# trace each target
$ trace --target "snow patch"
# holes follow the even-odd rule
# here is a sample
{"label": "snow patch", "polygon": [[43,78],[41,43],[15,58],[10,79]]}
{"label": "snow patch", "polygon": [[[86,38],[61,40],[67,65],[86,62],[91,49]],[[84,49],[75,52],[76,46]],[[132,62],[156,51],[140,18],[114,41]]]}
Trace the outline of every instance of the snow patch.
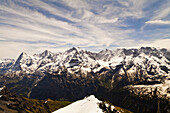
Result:
{"label": "snow patch", "polygon": [[148,95],[154,92],[154,91],[157,87],[158,93],[158,97],[162,97],[164,95],[168,98],[170,98],[170,95],[167,91],[169,87],[170,89],[170,80],[165,80],[164,83],[151,85],[133,85],[129,86],[130,90],[132,90],[136,93],[134,94]]}
{"label": "snow patch", "polygon": [[6,87],[4,86],[0,88],[0,91],[4,89]]}

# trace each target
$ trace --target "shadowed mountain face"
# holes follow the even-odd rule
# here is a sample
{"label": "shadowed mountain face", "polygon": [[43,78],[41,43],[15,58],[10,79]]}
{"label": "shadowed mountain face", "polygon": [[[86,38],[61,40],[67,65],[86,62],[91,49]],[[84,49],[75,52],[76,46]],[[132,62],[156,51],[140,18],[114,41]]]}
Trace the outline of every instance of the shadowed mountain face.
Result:
{"label": "shadowed mountain face", "polygon": [[[50,98],[54,99],[65,100],[69,100],[74,101],[88,95],[93,94],[100,98],[104,98],[110,101],[116,105],[125,107],[135,112],[156,112],[159,110],[165,112],[169,112],[169,100],[170,96],[169,92],[170,86],[170,51],[166,49],[159,49],[148,47],[143,47],[139,49],[118,49],[113,51],[107,49],[102,51],[98,53],[94,53],[74,47],[62,53],[53,53],[47,50],[40,54],[36,54],[32,56],[22,53],[16,61],[0,61],[0,67],[1,79],[0,84],[5,85],[9,87],[11,91],[16,91],[17,94],[21,94],[30,97],[42,99]],[[23,92],[23,86],[25,90]]]}
{"label": "shadowed mountain face", "polygon": [[50,99],[46,100],[31,99],[20,96],[18,96],[14,93],[9,92],[7,87],[1,87],[0,90],[0,113],[29,113],[27,112],[32,113],[50,113],[54,111],[71,103],[72,102],[64,101],[55,101]]}

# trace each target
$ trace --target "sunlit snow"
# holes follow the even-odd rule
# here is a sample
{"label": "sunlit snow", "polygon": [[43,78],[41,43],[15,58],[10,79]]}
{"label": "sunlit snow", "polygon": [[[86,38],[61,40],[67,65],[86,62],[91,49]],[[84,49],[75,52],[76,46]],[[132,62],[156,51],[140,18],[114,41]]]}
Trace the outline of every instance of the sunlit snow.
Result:
{"label": "sunlit snow", "polygon": [[101,111],[103,110],[99,108],[99,103],[102,102],[97,99],[97,97],[96,99],[94,95],[92,95],[88,97],[81,100],[75,102],[69,105],[54,112],[52,113],[104,113]]}

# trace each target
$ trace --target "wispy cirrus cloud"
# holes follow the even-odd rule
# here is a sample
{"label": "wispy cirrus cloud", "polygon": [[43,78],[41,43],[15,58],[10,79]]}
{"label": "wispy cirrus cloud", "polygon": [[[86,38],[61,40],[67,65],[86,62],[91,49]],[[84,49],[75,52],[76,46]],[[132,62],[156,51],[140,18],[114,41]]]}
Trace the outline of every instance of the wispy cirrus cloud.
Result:
{"label": "wispy cirrus cloud", "polygon": [[152,20],[154,21],[148,21],[144,23],[149,24],[158,24],[163,25],[161,24],[166,25],[170,24],[170,21],[157,20]]}
{"label": "wispy cirrus cloud", "polygon": [[[161,24],[165,26],[169,24],[169,12],[168,5],[169,1],[163,2],[160,0],[155,0],[151,1],[145,0],[126,0],[128,1],[120,0],[95,0],[93,1],[85,0],[22,0],[6,0],[1,2],[0,7],[0,51],[1,53],[0,58],[4,58],[8,56],[15,57],[19,54],[18,53],[23,51],[31,53],[39,52],[46,48],[55,52],[70,48],[72,46],[77,46],[91,50],[99,50],[102,48],[108,48],[113,49],[117,47],[134,47],[138,46],[145,45],[146,41],[150,42],[154,42],[156,40],[161,40],[169,37],[168,27],[163,28],[155,27],[154,28],[157,32],[157,36],[151,34],[154,34],[152,26],[146,26],[149,24]],[[143,25],[145,27],[141,32],[140,29]],[[150,7],[154,4],[160,7]],[[151,17],[147,15],[152,13]],[[167,47],[170,48],[168,44]]]}
{"label": "wispy cirrus cloud", "polygon": [[170,4],[169,0],[165,0],[163,1],[162,1],[160,5],[159,5],[157,9],[152,12],[153,14],[151,18],[151,20],[159,20],[166,19],[170,19],[169,15],[170,17],[170,6],[169,8]]}
{"label": "wispy cirrus cloud", "polygon": [[160,3],[162,3],[160,6],[159,5],[157,9],[153,11],[151,15],[153,16],[149,19],[151,20],[146,21],[145,24],[150,24],[165,25],[169,25],[170,23],[170,9],[169,5],[170,7],[170,2],[167,0],[164,1]]}

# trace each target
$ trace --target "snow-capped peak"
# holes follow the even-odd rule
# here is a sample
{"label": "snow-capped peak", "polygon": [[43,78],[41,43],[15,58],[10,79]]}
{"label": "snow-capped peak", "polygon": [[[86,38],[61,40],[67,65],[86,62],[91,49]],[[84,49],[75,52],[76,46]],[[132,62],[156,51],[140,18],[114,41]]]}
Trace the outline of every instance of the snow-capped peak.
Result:
{"label": "snow-capped peak", "polygon": [[104,113],[100,107],[99,109],[99,103],[101,103],[101,101],[94,97],[96,96],[92,95],[90,96],[85,98],[81,100],[79,100],[65,107],[55,111],[55,112],[52,113]]}
{"label": "snow-capped peak", "polygon": [[[129,69],[129,67],[135,68],[131,70],[135,70],[137,67],[141,66],[143,70],[150,71],[154,71],[153,75],[154,74],[159,74],[164,75],[168,73],[169,73],[170,69],[169,65],[170,63],[169,59],[170,61],[169,55],[170,57],[170,52],[166,49],[159,49],[147,47],[143,47],[139,49],[118,49],[113,51],[107,49],[102,51],[98,53],[93,53],[89,51],[84,50],[78,47],[74,47],[62,53],[53,53],[47,50],[39,54],[36,54],[32,56],[27,54],[23,52],[18,58],[15,63],[10,64],[11,67],[5,68],[6,69],[13,67],[14,72],[16,70],[26,71],[28,73],[33,73],[37,71],[40,72],[45,72],[47,71],[51,73],[55,72],[59,72],[59,68],[62,67],[66,68],[66,70],[70,73],[74,74],[81,71],[83,73],[91,72],[91,71],[95,73],[99,71],[103,68],[108,68],[112,67],[112,69],[115,69],[117,65],[123,64],[125,69]],[[4,66],[4,65],[3,61],[0,62],[1,70]],[[150,68],[155,67],[152,69]]]}
{"label": "snow-capped peak", "polygon": [[84,52],[86,50],[84,50],[79,47],[72,47],[72,48],[66,51],[67,52],[69,53],[74,51],[78,53],[80,52]]}
{"label": "snow-capped peak", "polygon": [[27,60],[28,61],[31,59],[29,55],[28,55],[24,52],[22,52],[14,64],[13,69],[20,70],[21,69],[20,65],[21,67],[21,64],[27,64]]}
{"label": "snow-capped peak", "polygon": [[40,57],[44,57],[50,54],[51,52],[47,50],[44,51],[44,52],[40,54]]}

